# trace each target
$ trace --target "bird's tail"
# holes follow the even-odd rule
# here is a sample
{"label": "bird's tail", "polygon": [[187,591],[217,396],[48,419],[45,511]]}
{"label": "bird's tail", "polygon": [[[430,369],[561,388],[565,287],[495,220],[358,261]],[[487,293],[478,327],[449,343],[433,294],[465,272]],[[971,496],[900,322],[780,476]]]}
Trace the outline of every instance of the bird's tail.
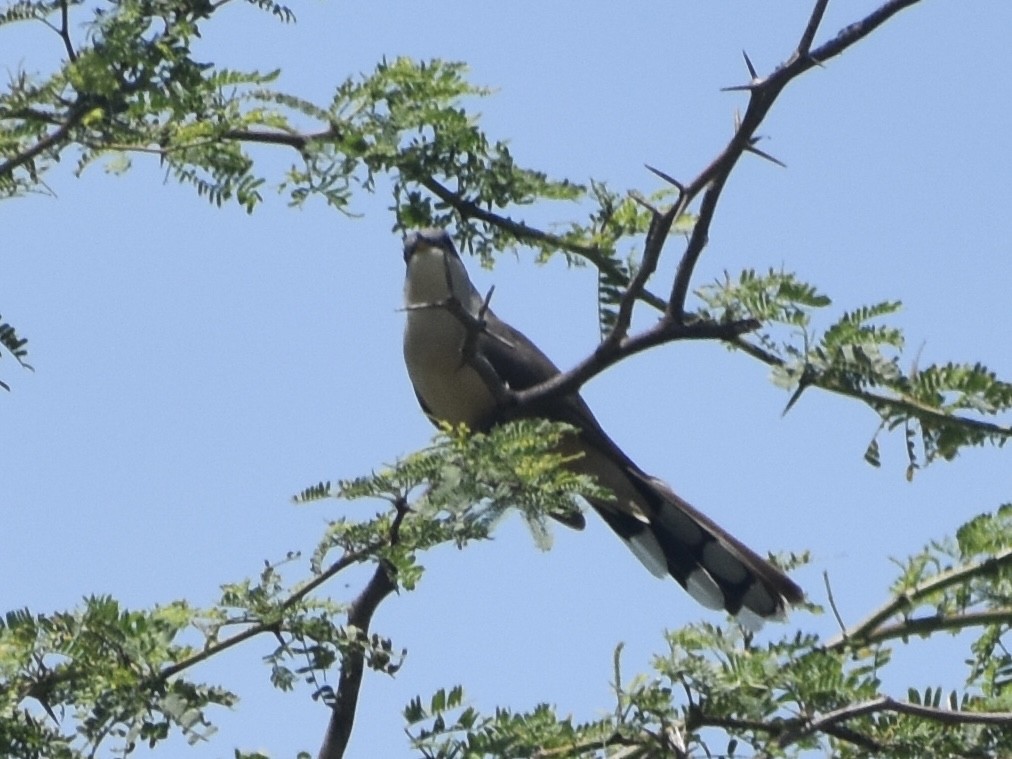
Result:
{"label": "bird's tail", "polygon": [[664,482],[637,471],[629,471],[628,475],[650,508],[641,516],[618,510],[607,502],[590,502],[651,572],[662,577],[670,574],[697,601],[708,608],[728,611],[749,629],[758,629],[766,619],[782,619],[789,605],[799,603],[805,597],[802,589],[780,570],[761,557],[674,493]]}

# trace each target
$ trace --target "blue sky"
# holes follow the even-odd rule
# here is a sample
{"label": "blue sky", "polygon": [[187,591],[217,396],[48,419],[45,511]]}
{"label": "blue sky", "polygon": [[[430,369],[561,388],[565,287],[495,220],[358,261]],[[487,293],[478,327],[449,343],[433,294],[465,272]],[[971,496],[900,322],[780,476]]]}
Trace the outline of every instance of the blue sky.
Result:
{"label": "blue sky", "polygon": [[[98,165],[76,180],[65,165],[46,179],[56,194],[9,201],[0,206],[0,313],[29,338],[34,374],[0,365],[12,393],[0,393],[0,476],[5,545],[0,555],[0,607],[50,611],[74,606],[86,593],[111,593],[127,605],[144,607],[182,597],[210,603],[220,584],[255,574],[264,560],[311,548],[329,517],[373,513],[371,503],[290,505],[290,495],[322,479],[355,476],[427,444],[432,430],[418,409],[400,359],[402,257],[384,193],[357,198],[352,219],[314,203],[295,211],[274,195],[251,217],[237,207],[214,208],[140,157],[126,177],[107,176]],[[743,161],[729,181],[694,284],[746,267],[792,269],[835,299],[831,313],[886,299],[902,299],[910,361],[985,361],[1004,378],[1012,377],[1008,288],[1012,243],[1012,159],[1008,150],[1011,4],[993,0],[973,5],[929,1],[900,15],[867,40],[789,87],[761,131],[786,170],[757,159]],[[421,4],[295,4],[299,24],[283,27],[245,4],[230,7],[204,31],[205,56],[235,68],[283,69],[282,88],[324,101],[336,83],[393,55],[468,61],[472,80],[498,90],[478,106],[489,134],[508,139],[519,162],[579,181],[601,178],[617,189],[658,189],[644,162],[689,179],[723,146],[745,97],[718,88],[744,82],[743,47],[762,74],[788,56],[807,20],[808,4],[782,2]],[[783,419],[786,395],[767,381],[765,367],[713,344],[678,344],[634,358],[593,380],[584,393],[604,426],[632,457],[759,551],[813,549],[815,562],[795,575],[815,601],[825,601],[822,573],[828,571],[843,618],[853,624],[883,600],[895,573],[891,562],[952,531],[967,518],[1009,500],[1012,471],[1004,451],[974,450],[905,481],[903,440],[886,437],[879,471],[861,460],[877,418],[853,402],[812,391]],[[673,585],[651,578],[606,527],[593,519],[585,533],[557,532],[554,550],[541,554],[514,518],[486,545],[432,552],[419,590],[386,601],[373,625],[410,653],[397,679],[367,675],[350,756],[408,756],[399,711],[412,696],[462,683],[476,706],[526,708],[546,700],[584,720],[610,708],[611,652],[623,640],[628,676],[663,649],[663,629],[714,616]],[[480,291],[496,284],[495,308],[565,368],[588,354],[596,339],[594,277],[556,262],[538,268],[523,251],[486,272],[471,266]],[[200,673],[241,692],[238,710],[215,715],[222,732],[193,757],[230,757],[233,746],[284,756],[318,748],[328,716],[306,693],[280,694],[267,684],[267,640],[250,643]],[[940,641],[903,654],[886,685],[959,685],[958,672],[939,667],[939,656],[961,661],[959,645]],[[3,66],[46,69],[60,52],[59,39],[41,28],[13,27],[0,32]],[[832,2],[817,43],[877,4],[872,2]],[[581,209],[560,204],[513,211],[544,224],[565,224]],[[833,619],[797,616],[789,623],[832,635]],[[364,580],[361,574],[331,585],[333,597],[347,600]],[[292,156],[263,149],[264,166],[282,169]]]}

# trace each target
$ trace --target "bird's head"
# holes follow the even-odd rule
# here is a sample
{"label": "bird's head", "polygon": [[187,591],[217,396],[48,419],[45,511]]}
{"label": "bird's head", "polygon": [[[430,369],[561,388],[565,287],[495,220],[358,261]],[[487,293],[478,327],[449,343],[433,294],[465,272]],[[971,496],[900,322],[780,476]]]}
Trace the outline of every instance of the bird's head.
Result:
{"label": "bird's head", "polygon": [[454,257],[458,256],[449,233],[445,229],[433,228],[427,228],[410,232],[404,240],[403,252],[405,263],[409,263],[415,254],[421,252],[434,252],[438,254],[448,254]]}
{"label": "bird's head", "polygon": [[432,303],[444,300],[452,294],[464,303],[469,303],[475,295],[464,265],[455,248],[449,233],[441,229],[430,228],[410,232],[405,239],[403,251],[406,268],[405,298],[408,304]]}

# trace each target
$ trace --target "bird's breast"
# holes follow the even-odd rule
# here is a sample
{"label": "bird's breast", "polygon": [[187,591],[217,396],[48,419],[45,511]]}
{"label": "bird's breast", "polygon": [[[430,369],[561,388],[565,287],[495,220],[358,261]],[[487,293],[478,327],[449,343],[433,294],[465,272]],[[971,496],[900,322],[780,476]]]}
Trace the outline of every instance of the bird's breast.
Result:
{"label": "bird's breast", "polygon": [[462,353],[467,331],[457,318],[444,309],[435,307],[408,311],[403,347],[406,366],[415,389],[429,412],[435,419],[453,424],[465,423],[474,430],[484,427],[495,411],[495,400],[481,377],[466,360]]}

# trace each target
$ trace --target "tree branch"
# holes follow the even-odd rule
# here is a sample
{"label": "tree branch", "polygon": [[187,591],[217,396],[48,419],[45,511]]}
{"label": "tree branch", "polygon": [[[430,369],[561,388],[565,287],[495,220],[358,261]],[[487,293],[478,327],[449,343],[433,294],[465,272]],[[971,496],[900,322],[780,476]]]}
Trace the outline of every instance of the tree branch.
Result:
{"label": "tree branch", "polygon": [[863,644],[872,644],[916,635],[925,637],[939,631],[955,631],[991,625],[1012,625],[1012,606],[982,611],[954,614],[938,614],[925,617],[912,618],[896,623],[882,626],[863,639]]}
{"label": "tree branch", "polygon": [[709,321],[680,323],[668,318],[663,318],[652,327],[633,336],[623,339],[616,348],[607,343],[600,344],[595,352],[568,371],[561,373],[538,385],[515,393],[516,403],[522,407],[538,405],[551,398],[565,395],[575,392],[590,379],[627,357],[656,346],[678,340],[729,340],[756,329],[760,326],[758,321],[750,319],[723,324]]}
{"label": "tree branch", "polygon": [[13,175],[14,170],[29,163],[40,154],[55,147],[66,140],[69,134],[80,122],[88,111],[89,106],[83,102],[79,102],[71,108],[66,117],[58,127],[22,152],[0,164],[0,177]]}
{"label": "tree branch", "polygon": [[[861,622],[827,642],[826,649],[830,651],[839,651],[854,645],[863,646],[870,642],[887,639],[881,636],[884,629],[889,632],[888,638],[901,637],[905,634],[921,634],[932,631],[930,622],[909,620],[887,627],[882,626],[884,622],[899,613],[915,608],[922,599],[954,585],[962,584],[974,577],[986,576],[1006,567],[1012,566],[1012,547],[979,562],[972,562],[935,575],[892,598]],[[956,618],[940,617],[937,629],[951,629]],[[957,615],[971,624],[984,624],[978,614]],[[912,623],[907,633],[902,632],[904,627]],[[1008,614],[1004,610],[998,614]]]}
{"label": "tree branch", "polygon": [[617,348],[626,336],[631,321],[634,305],[646,291],[646,284],[655,271],[667,237],[673,224],[685,212],[690,198],[684,191],[680,191],[678,200],[665,212],[660,214],[655,213],[644,247],[644,252],[640,266],[619,302],[619,307],[615,325],[604,342],[609,346],[606,350]]}
{"label": "tree branch", "polygon": [[[684,307],[696,264],[707,242],[709,231],[723,187],[739,158],[755,141],[755,132],[786,85],[816,64],[837,55],[866,36],[891,17],[919,0],[890,0],[861,20],[841,30],[836,37],[810,53],[805,48],[814,36],[824,10],[824,0],[818,0],[805,31],[792,57],[764,79],[759,79],[748,85],[750,100],[745,113],[725,148],[681,191],[678,199],[656,222],[643,252],[644,272],[631,283],[621,303],[618,327],[593,353],[573,368],[538,385],[516,394],[518,405],[528,407],[542,403],[553,397],[577,391],[584,383],[618,361],[637,352],[667,342],[684,339],[711,339],[734,340],[759,326],[753,319],[726,325],[702,322],[686,323]],[[633,301],[654,270],[672,223],[701,192],[703,196],[699,214],[677,269],[661,322],[634,336],[625,338],[623,325],[627,325]],[[422,184],[467,216],[498,225],[520,238],[554,243],[557,238],[488,212],[459,198],[433,180],[423,180]],[[561,248],[584,256],[584,248],[567,243]],[[598,265],[595,259],[588,256],[588,260]]]}
{"label": "tree branch", "polygon": [[74,63],[77,59],[77,54],[70,36],[69,29],[69,4],[68,0],[60,0],[61,21],[61,25],[58,32],[63,42],[70,61]]}
{"label": "tree branch", "polygon": [[[749,732],[763,734],[771,738],[778,738],[787,733],[791,725],[795,724],[800,720],[769,721],[740,719],[706,714],[698,709],[691,709],[686,718],[686,728],[691,731],[704,727],[715,727],[728,732]],[[826,734],[843,741],[857,745],[869,751],[878,752],[883,748],[877,742],[862,734],[841,725],[828,725],[821,730]]]}
{"label": "tree branch", "polygon": [[921,718],[948,725],[979,725],[1012,726],[1012,712],[988,712],[954,711],[896,700],[887,695],[854,704],[832,711],[808,721],[802,728],[788,731],[776,741],[781,749],[817,732],[825,732],[829,729],[849,720],[885,711]]}
{"label": "tree branch", "polygon": [[[954,414],[950,414],[940,409],[928,406],[914,399],[901,396],[892,396],[867,390],[839,385],[826,381],[816,375],[805,380],[807,384],[842,396],[859,400],[876,410],[887,406],[901,410],[908,415],[928,419],[940,425],[957,424],[962,427],[987,435],[1012,437],[1012,427]],[[772,367],[782,367],[786,364],[781,358],[741,338],[733,338],[729,341],[738,349]]]}
{"label": "tree branch", "polygon": [[[365,652],[363,648],[353,647],[344,653],[339,680],[324,741],[318,754],[318,759],[341,759],[344,755],[353,727],[364,668]],[[366,587],[350,606],[348,614],[348,625],[358,629],[363,638],[368,632],[372,617],[379,605],[396,587],[394,567],[385,561],[381,561]],[[400,524],[408,511],[406,500],[400,499],[395,504],[397,512],[391,524],[389,542],[390,546],[398,544]]]}
{"label": "tree branch", "polygon": [[[621,277],[622,273],[617,268],[611,258],[594,246],[582,244],[547,232],[527,224],[485,209],[475,203],[452,191],[433,177],[421,177],[414,180],[427,189],[458,212],[463,219],[475,219],[508,232],[519,240],[532,241],[550,246],[582,257],[601,271]],[[663,299],[648,292],[642,292],[642,299],[656,308],[663,308]]]}
{"label": "tree branch", "polygon": [[[757,78],[741,88],[750,91],[749,105],[725,148],[690,182],[684,185],[657,169],[650,169],[679,188],[678,200],[656,218],[645,243],[641,267],[620,301],[617,325],[596,351],[567,372],[516,395],[515,402],[521,406],[536,405],[556,396],[576,391],[591,378],[630,355],[666,342],[687,339],[726,339],[771,366],[782,362],[739,338],[759,325],[751,319],[726,325],[686,321],[685,305],[694,270],[708,239],[709,231],[723,187],[742,153],[753,148],[756,131],[785,86],[811,68],[843,52],[900,11],[919,0],[890,0],[862,19],[844,28],[831,40],[816,49],[810,49],[825,11],[827,0],[817,0],[794,54],[766,78]],[[517,239],[547,245],[580,256],[603,272],[623,277],[610,257],[595,246],[586,245],[552,234],[484,208],[446,187],[434,177],[405,177],[421,185],[457,211],[463,219],[475,219],[508,232]],[[699,215],[685,248],[666,301],[645,288],[654,271],[673,223],[702,192],[703,196]],[[311,141],[333,139],[339,136],[334,128],[311,134],[232,129],[224,134],[224,138],[264,144],[285,145],[303,152]],[[626,337],[633,306],[638,299],[666,313],[660,323],[636,336]],[[918,406],[918,413],[951,423],[953,419],[993,434],[1012,434],[1010,429],[945,414],[939,411]],[[855,392],[815,382],[817,386],[870,403],[898,403],[875,393]]]}
{"label": "tree branch", "polygon": [[786,85],[816,64],[835,56],[866,36],[898,12],[919,0],[894,0],[887,2],[863,19],[841,30],[834,39],[812,52],[808,49],[820,23],[827,0],[818,0],[797,48],[790,59],[779,67],[768,78],[755,80],[742,88],[750,91],[749,104],[729,143],[702,173],[686,187],[685,194],[690,200],[706,187],[698,219],[677,270],[666,312],[678,318],[682,314],[694,268],[708,238],[708,232],[720,195],[728,177],[743,152],[751,148],[755,141],[755,132]]}
{"label": "tree branch", "polygon": [[828,0],[817,0],[811,15],[807,26],[797,47],[797,54],[801,56],[808,56],[811,46],[828,4]]}
{"label": "tree branch", "polygon": [[[224,640],[209,646],[200,652],[182,660],[160,671],[157,678],[163,682],[175,675],[249,639],[263,633],[277,630],[278,621],[258,623]],[[318,587],[343,570],[373,554],[384,544],[375,544],[354,552],[345,554],[325,571],[290,595],[280,606],[281,611],[289,609]]]}

